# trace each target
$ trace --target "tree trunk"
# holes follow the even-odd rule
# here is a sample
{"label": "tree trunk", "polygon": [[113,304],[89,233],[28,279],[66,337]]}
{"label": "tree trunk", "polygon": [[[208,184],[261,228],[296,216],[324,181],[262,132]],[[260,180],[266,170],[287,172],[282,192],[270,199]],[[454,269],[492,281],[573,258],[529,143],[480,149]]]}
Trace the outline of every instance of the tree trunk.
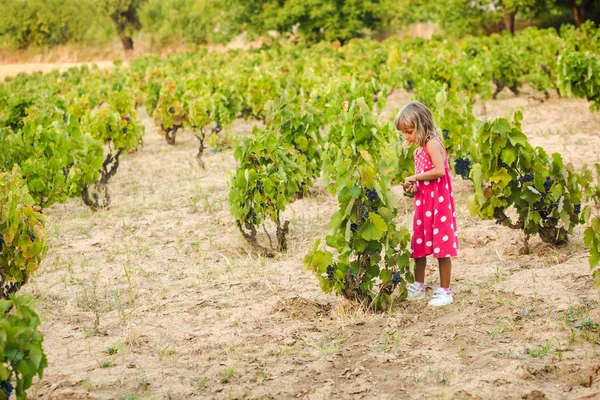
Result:
{"label": "tree trunk", "polygon": [[508,11],[507,7],[505,5],[504,7],[504,21],[505,29],[509,31],[512,34],[514,34],[515,24],[515,16],[517,11],[516,7],[514,11]]}
{"label": "tree trunk", "polygon": [[125,52],[126,51],[130,51],[133,50],[133,41],[131,37],[121,37],[121,41],[124,47]]}
{"label": "tree trunk", "polygon": [[571,5],[572,11],[576,26],[579,28],[587,19],[587,10],[590,4],[589,0],[583,0],[581,5],[577,6],[576,1],[572,0],[568,2]]}

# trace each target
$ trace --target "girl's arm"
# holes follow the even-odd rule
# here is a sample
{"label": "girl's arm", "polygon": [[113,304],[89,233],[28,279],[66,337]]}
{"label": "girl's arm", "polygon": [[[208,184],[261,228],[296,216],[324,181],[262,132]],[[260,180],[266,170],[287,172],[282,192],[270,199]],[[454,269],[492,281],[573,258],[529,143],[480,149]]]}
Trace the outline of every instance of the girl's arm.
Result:
{"label": "girl's arm", "polygon": [[429,140],[426,145],[425,149],[429,155],[431,159],[433,164],[433,168],[431,170],[408,177],[405,179],[405,183],[413,182],[418,181],[427,181],[435,179],[442,177],[445,173],[444,161],[446,156],[444,148],[438,140]]}

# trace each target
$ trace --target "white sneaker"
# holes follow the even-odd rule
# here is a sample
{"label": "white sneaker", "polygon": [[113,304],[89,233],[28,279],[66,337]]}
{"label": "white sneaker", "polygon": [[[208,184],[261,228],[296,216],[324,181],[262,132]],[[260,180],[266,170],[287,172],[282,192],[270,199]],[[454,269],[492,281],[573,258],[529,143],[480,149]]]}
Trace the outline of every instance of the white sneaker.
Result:
{"label": "white sneaker", "polygon": [[416,300],[421,300],[425,298],[425,286],[421,286],[420,282],[415,282],[407,286],[408,293],[407,300],[411,301]]}
{"label": "white sneaker", "polygon": [[453,303],[453,298],[452,293],[448,294],[445,289],[439,288],[437,288],[434,292],[432,297],[428,304],[428,305],[433,306],[444,306]]}

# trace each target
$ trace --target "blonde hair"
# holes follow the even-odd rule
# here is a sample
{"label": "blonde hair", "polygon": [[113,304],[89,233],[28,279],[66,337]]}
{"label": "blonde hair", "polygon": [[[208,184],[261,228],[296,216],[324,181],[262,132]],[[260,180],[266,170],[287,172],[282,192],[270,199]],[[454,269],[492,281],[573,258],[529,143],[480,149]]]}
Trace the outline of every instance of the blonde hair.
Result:
{"label": "blonde hair", "polygon": [[410,129],[414,129],[416,134],[416,142],[420,147],[424,147],[429,140],[436,137],[440,138],[439,131],[435,123],[433,115],[430,109],[420,102],[415,101],[409,103],[400,110],[396,117],[394,123],[397,130],[404,131]]}

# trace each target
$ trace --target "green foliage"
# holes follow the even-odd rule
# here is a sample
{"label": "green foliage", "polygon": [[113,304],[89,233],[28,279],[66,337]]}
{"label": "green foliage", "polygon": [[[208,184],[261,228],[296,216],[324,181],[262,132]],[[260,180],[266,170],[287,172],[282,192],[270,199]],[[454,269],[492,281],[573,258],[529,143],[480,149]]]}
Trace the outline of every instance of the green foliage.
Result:
{"label": "green foliage", "polygon": [[39,316],[31,307],[34,301],[31,295],[19,296],[11,295],[9,299],[0,299],[0,313],[2,317],[0,321],[0,396],[4,395],[4,398],[9,398],[14,385],[14,391],[18,400],[27,400],[26,390],[30,388],[35,376],[42,380],[44,370],[47,366],[47,359],[42,347],[43,337],[38,328],[40,321]]}
{"label": "green foliage", "polygon": [[321,139],[320,134],[323,124],[318,112],[310,103],[299,104],[298,100],[286,100],[282,98],[280,102],[270,101],[265,106],[267,113],[267,127],[271,126],[276,127],[280,136],[280,140],[284,143],[292,145],[298,152],[298,153],[306,158],[305,164],[306,174],[301,186],[300,195],[306,195],[313,182],[321,175],[321,147],[320,143]]}
{"label": "green foliage", "polygon": [[[592,172],[585,171],[585,177],[590,184],[586,192],[587,197],[593,201],[593,205],[587,207],[582,211],[584,221],[589,219],[589,223],[584,232],[584,243],[590,250],[590,255],[589,262],[595,278],[595,286],[600,288],[600,269],[596,268],[600,263],[600,214],[597,212],[600,211],[600,164],[596,163],[594,167],[596,176],[596,183],[591,185],[592,177]],[[595,206],[595,212],[592,216],[592,207]]]}
{"label": "green foliage", "polygon": [[523,57],[516,52],[517,48],[513,45],[512,40],[507,38],[496,35],[494,45],[491,49],[490,60],[493,72],[492,80],[496,87],[493,97],[494,98],[505,88],[509,88],[513,93],[518,94],[519,89],[522,85],[521,77],[524,75],[525,71],[523,64]]}
{"label": "green foliage", "polygon": [[258,243],[257,238],[257,228],[267,220],[275,224],[277,242],[275,247],[269,235],[270,248],[282,251],[287,249],[286,236],[288,232],[289,221],[282,222],[281,215],[289,202],[293,201],[306,184],[306,172],[307,159],[291,144],[282,142],[274,127],[266,128],[255,127],[251,136],[243,137],[235,150],[234,157],[240,164],[235,174],[229,178],[229,201],[230,211],[233,216],[240,231],[249,243],[266,254],[270,254],[270,250]]}
{"label": "green foliage", "polygon": [[236,14],[234,10],[230,10],[231,2],[220,0],[203,1],[193,0],[149,0],[139,11],[140,19],[144,31],[148,33],[154,42],[160,45],[176,43],[182,39],[184,43],[191,44],[220,43],[229,41],[235,36],[241,33],[239,26],[233,23],[232,17]]}
{"label": "green foliage", "polygon": [[101,144],[89,136],[83,133],[77,120],[69,118],[63,111],[51,104],[42,104],[28,108],[27,116],[20,120],[22,128],[15,131],[8,127],[0,129],[4,145],[0,149],[0,160],[4,160],[3,168],[9,170],[15,164],[19,165],[36,205],[46,207],[56,202],[65,202],[67,198],[80,195],[83,186],[92,182],[98,178],[103,154]]}
{"label": "green foliage", "polygon": [[[526,234],[526,240],[531,235],[539,234],[543,241],[555,244],[564,244],[575,226],[584,222],[580,214],[581,204],[587,182],[586,177],[575,172],[571,165],[564,166],[561,155],[555,153],[550,157],[539,147],[534,149],[528,142],[520,127],[522,113],[516,112],[513,123],[503,118],[482,122],[478,128],[477,139],[477,150],[481,158],[480,163],[475,165],[471,174],[475,188],[474,202],[472,211],[485,219],[496,219],[498,224],[521,230]],[[513,222],[507,215],[507,210],[514,207],[517,214],[517,221]]]}
{"label": "green foliage", "polygon": [[183,125],[187,116],[185,106],[182,97],[185,90],[182,84],[178,84],[173,78],[169,77],[163,81],[156,107],[152,115],[155,121],[160,127],[162,133],[166,135],[166,139],[169,144],[174,144],[177,130]]}
{"label": "green foliage", "polygon": [[387,13],[379,0],[310,0],[300,2],[296,0],[269,0],[260,2],[240,2],[243,6],[237,18],[240,23],[246,25],[251,32],[260,35],[267,34],[270,29],[283,33],[290,33],[296,30],[308,41],[329,41],[338,40],[343,43],[353,38],[363,36],[369,30],[375,30],[380,26],[381,16]]}
{"label": "green foliage", "polygon": [[588,52],[569,51],[559,57],[558,62],[558,85],[562,93],[568,96],[582,97],[592,102],[591,108],[596,111],[600,110],[600,62],[595,54]]}
{"label": "green foliage", "polygon": [[390,182],[393,154],[393,149],[389,149],[374,115],[363,99],[359,98],[351,103],[340,121],[332,125],[330,134],[338,141],[338,147],[329,147],[328,151],[337,153],[328,175],[335,178],[332,188],[336,193],[339,203],[339,210],[332,216],[329,226],[329,234],[325,239],[327,246],[335,250],[336,258],[330,250],[321,249],[321,239],[317,240],[313,248],[306,256],[304,262],[306,268],[314,272],[319,280],[322,289],[326,292],[332,291],[354,301],[362,302],[374,309],[387,309],[391,304],[391,294],[398,284],[405,291],[406,280],[410,279],[408,243],[410,235],[406,228],[397,229],[394,220],[397,214],[397,200],[390,189]]}
{"label": "green foliage", "polygon": [[136,31],[140,30],[142,26],[138,14],[139,8],[148,0],[97,0],[99,11],[110,18],[114,23],[118,33],[123,43],[125,51],[133,48],[133,43],[132,39],[133,35]]}
{"label": "green foliage", "polygon": [[38,47],[43,47],[61,45],[70,42],[80,42],[86,39],[86,33],[94,23],[91,1],[87,0],[80,1],[70,0],[29,0],[25,1],[5,0],[0,2],[0,45],[24,49],[31,46]]}
{"label": "green foliage", "polygon": [[34,202],[21,175],[21,170],[17,166],[10,172],[0,172],[0,297],[7,299],[10,293],[14,293],[28,281],[32,273],[36,271],[47,251],[46,236],[44,225],[46,218],[38,212],[34,211]]}
{"label": "green foliage", "polygon": [[590,259],[589,257],[590,268],[594,270],[595,286],[600,288],[600,269],[595,269],[600,263],[600,217],[596,216],[591,219],[590,224],[584,231],[584,242],[586,246],[590,248]]}

